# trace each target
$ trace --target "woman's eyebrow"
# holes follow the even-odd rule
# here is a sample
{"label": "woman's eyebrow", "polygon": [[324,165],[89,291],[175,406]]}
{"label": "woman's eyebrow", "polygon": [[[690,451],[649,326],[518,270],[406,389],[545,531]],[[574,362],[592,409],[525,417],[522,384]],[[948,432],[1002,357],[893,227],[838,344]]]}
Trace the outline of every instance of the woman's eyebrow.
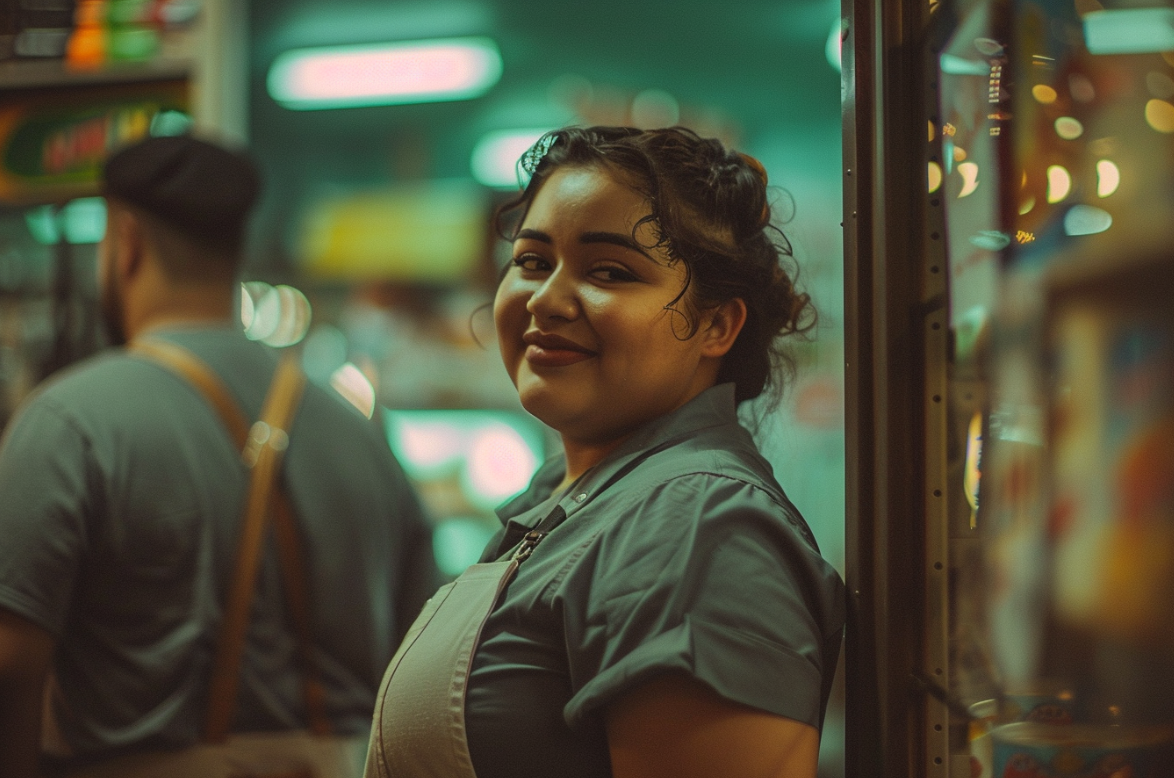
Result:
{"label": "woman's eyebrow", "polygon": [[[656,262],[646,249],[638,244],[631,236],[619,233],[603,231],[592,231],[580,234],[579,239],[580,244],[604,243],[615,245],[638,253],[651,261]],[[553,245],[553,238],[548,234],[538,230],[527,228],[518,231],[513,240],[529,239]]]}
{"label": "woman's eyebrow", "polygon": [[553,240],[550,235],[537,230],[529,229],[521,229],[514,235],[514,240],[527,239],[536,240],[545,243],[552,244]]}
{"label": "woman's eyebrow", "polygon": [[580,235],[579,242],[583,244],[598,243],[613,244],[631,250],[640,254],[651,261],[657,261],[647,253],[645,248],[641,246],[630,236],[618,233],[598,231],[600,232],[587,232]]}

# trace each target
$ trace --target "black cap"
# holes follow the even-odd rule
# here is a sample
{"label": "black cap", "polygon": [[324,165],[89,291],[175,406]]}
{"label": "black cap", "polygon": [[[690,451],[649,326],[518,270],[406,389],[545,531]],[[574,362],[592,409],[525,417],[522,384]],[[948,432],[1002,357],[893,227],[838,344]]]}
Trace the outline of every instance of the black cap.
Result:
{"label": "black cap", "polygon": [[254,163],[244,154],[187,135],[183,136],[152,137],[119,150],[108,159],[104,167],[103,194],[140,208],[202,243],[224,248],[238,248],[242,240],[249,213],[260,191],[260,176]]}

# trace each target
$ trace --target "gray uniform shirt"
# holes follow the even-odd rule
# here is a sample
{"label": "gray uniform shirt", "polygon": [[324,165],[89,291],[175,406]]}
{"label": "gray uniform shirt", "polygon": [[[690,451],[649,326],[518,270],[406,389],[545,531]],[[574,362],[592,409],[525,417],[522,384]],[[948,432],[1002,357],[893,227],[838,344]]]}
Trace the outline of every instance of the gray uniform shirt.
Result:
{"label": "gray uniform shirt", "polygon": [[600,777],[612,774],[601,713],[609,703],[660,673],[682,672],[709,686],[726,699],[821,727],[840,646],[844,619],[844,589],[838,574],[820,555],[811,532],[736,417],[732,383],[710,388],[681,409],[641,429],[564,493],[553,492],[566,470],[562,457],[549,461],[526,492],[498,510],[506,529],[488,548],[483,562],[506,552],[531,528],[557,509],[567,516],[524,563],[487,622],[473,662],[466,702],[466,730],[478,778]]}
{"label": "gray uniform shirt", "polygon": [[[80,758],[112,755],[121,751],[189,745],[198,739],[207,696],[210,663],[235,552],[246,478],[239,456],[219,419],[194,388],[163,366],[113,349],[72,368],[45,384],[17,415],[0,445],[0,605],[46,628],[56,636],[54,718],[69,752]],[[312,611],[313,649],[327,693],[328,714],[339,734],[366,732],[381,675],[403,631],[437,583],[428,527],[405,477],[375,425],[337,397],[309,384],[291,430],[282,476],[305,541]],[[242,671],[235,731],[280,730],[305,726],[302,695],[272,542],[262,567]],[[273,353],[230,327],[174,330],[151,333],[191,349],[218,373],[251,419],[257,418],[276,363]]]}

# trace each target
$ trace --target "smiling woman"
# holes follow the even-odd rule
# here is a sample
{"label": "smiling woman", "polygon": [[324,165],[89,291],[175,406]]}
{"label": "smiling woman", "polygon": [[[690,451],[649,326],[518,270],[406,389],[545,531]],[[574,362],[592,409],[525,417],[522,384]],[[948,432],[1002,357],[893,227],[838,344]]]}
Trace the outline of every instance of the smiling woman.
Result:
{"label": "smiling woman", "polygon": [[519,216],[505,233],[514,248],[493,307],[503,360],[525,407],[561,435],[565,453],[546,463],[525,492],[497,511],[507,526],[472,568],[430,600],[389,667],[379,699],[367,770],[369,776],[654,778],[814,776],[821,728],[843,627],[843,585],[737,418],[736,403],[756,397],[777,380],[778,336],[802,331],[810,320],[810,304],[780,264],[788,246],[770,222],[765,173],[756,161],[681,129],[592,128],[560,130],[545,137],[524,157],[531,183],[504,211]]}
{"label": "smiling woman", "polygon": [[705,313],[705,321],[696,337],[687,337],[685,320],[674,307],[687,281],[687,266],[671,259],[665,246],[658,246],[652,221],[641,221],[650,211],[645,197],[625,182],[622,172],[596,166],[560,168],[548,178],[530,205],[514,243],[514,265],[500,285],[495,306],[495,317],[504,361],[525,408],[562,434],[567,457],[566,483],[570,483],[643,423],[671,412],[715,383],[718,367],[745,320],[745,304],[735,299]]}

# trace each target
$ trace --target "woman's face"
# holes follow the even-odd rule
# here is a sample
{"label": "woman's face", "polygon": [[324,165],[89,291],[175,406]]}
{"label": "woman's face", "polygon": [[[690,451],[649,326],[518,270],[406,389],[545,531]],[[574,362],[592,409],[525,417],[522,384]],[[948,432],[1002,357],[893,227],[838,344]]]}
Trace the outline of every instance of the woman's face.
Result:
{"label": "woman's face", "polygon": [[[666,309],[685,287],[686,270],[682,263],[670,264],[664,249],[642,248],[655,243],[653,226],[645,224],[633,233],[636,223],[651,212],[645,199],[604,166],[559,168],[547,179],[533,200],[513,244],[513,261],[497,291],[494,314],[503,360],[525,408],[571,441],[597,446],[621,439],[639,426],[677,408],[713,384],[724,348],[715,350],[705,315],[695,336],[686,339],[689,324],[680,313]],[[686,310],[684,298],[672,307]]]}

